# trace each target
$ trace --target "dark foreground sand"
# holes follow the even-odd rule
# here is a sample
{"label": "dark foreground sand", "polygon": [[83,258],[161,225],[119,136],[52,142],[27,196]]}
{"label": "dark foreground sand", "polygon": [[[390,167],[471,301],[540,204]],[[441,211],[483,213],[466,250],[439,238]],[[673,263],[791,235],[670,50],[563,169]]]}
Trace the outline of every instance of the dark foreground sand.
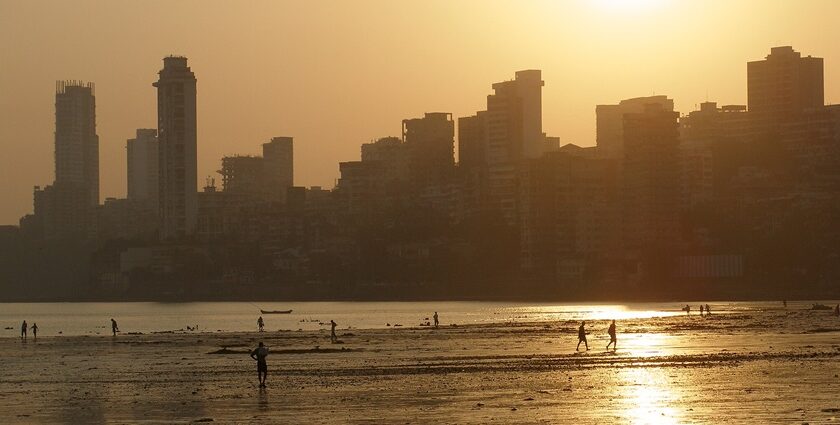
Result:
{"label": "dark foreground sand", "polygon": [[[343,330],[338,333],[343,344],[330,344],[327,332],[287,331],[259,333],[176,333],[110,336],[50,337],[24,343],[16,338],[0,338],[0,423],[366,423],[796,423],[840,423],[840,329],[820,326],[825,322],[839,328],[840,320],[775,317],[759,320],[734,316],[705,319],[679,317],[621,323],[618,353],[604,352],[606,323],[591,323],[591,352],[575,354],[575,323],[504,324],[413,329]],[[245,352],[261,339],[270,347],[268,389],[258,389],[254,363]],[[789,320],[794,324],[782,327],[776,322]]]}

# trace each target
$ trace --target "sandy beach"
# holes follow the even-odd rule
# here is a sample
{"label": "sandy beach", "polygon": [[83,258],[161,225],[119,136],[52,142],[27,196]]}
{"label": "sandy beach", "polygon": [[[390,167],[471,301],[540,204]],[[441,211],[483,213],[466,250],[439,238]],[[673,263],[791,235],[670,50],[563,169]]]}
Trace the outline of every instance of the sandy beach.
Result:
{"label": "sandy beach", "polygon": [[[183,332],[106,336],[50,336],[37,339],[0,338],[0,415],[5,423],[397,423],[804,423],[840,423],[840,319],[825,312],[771,311],[760,313],[736,313],[705,318],[685,316],[618,321],[619,343],[617,352],[605,351],[607,321],[588,323],[591,351],[575,352],[577,322],[499,323],[482,325],[373,329],[340,329],[340,344],[330,344],[329,330],[292,330],[260,332]],[[268,389],[258,389],[255,363],[247,354],[260,340],[270,347]]]}

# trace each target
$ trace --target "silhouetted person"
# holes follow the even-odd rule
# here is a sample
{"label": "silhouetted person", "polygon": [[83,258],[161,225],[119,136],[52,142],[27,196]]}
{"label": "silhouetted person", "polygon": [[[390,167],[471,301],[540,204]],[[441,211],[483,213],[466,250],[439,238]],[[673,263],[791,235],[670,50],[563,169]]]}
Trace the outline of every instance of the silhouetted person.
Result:
{"label": "silhouetted person", "polygon": [[112,318],[111,319],[110,318],[111,322],[113,336],[116,336],[117,332],[119,332],[119,329],[116,321]]}
{"label": "silhouetted person", "polygon": [[606,349],[608,350],[611,344],[613,347],[614,351],[617,350],[616,326],[615,321],[616,320],[613,320],[608,329],[608,333],[610,337],[610,342],[607,344]]}
{"label": "silhouetted person", "polygon": [[21,339],[24,340],[27,338],[27,330],[28,328],[27,323],[25,320],[22,322],[21,329]]}
{"label": "silhouetted person", "polygon": [[785,300],[783,300],[783,307],[785,307],[786,309],[787,305],[787,301]]}
{"label": "silhouetted person", "polygon": [[704,310],[704,306],[701,304],[699,308],[701,318],[703,316]]}
{"label": "silhouetted person", "polygon": [[263,332],[264,330],[264,321],[262,317],[260,316],[257,321],[259,332]]}
{"label": "silhouetted person", "polygon": [[332,343],[336,343],[337,342],[336,327],[337,325],[335,321],[333,320],[330,321],[331,325],[331,341]]}
{"label": "silhouetted person", "polygon": [[587,339],[586,338],[585,325],[585,321],[582,321],[581,325],[579,327],[578,331],[578,335],[579,341],[576,348],[576,351],[579,351],[579,347],[580,343],[584,343],[587,351],[589,350],[588,345]]}
{"label": "silhouetted person", "polygon": [[259,385],[261,387],[266,387],[265,383],[267,375],[267,365],[266,358],[268,354],[268,348],[264,346],[264,342],[259,342],[258,347],[250,353],[251,358],[257,361],[257,366]]}
{"label": "silhouetted person", "polygon": [[34,340],[35,339],[37,339],[37,335],[38,327],[36,323],[33,323],[30,329],[32,330]]}
{"label": "silhouetted person", "polygon": [[707,316],[712,314],[711,313],[710,308],[708,304],[706,304],[705,307],[706,314]]}
{"label": "silhouetted person", "polygon": [[433,316],[434,323],[434,327],[437,328],[439,324],[439,317],[437,312],[435,312]]}
{"label": "silhouetted person", "polygon": [[688,304],[683,308],[684,310],[685,312],[686,310],[687,315],[691,315],[690,314],[691,309],[689,305]]}
{"label": "silhouetted person", "polygon": [[835,316],[840,316],[840,304],[837,304],[834,309],[834,312]]}

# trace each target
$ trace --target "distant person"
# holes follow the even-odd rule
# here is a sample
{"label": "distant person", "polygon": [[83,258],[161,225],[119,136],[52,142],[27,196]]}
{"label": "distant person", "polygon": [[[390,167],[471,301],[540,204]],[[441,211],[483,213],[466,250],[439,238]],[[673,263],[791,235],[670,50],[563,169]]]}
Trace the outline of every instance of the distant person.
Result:
{"label": "distant person", "polygon": [[837,304],[834,309],[834,315],[836,316],[840,316],[840,304]]}
{"label": "distant person", "polygon": [[336,343],[337,341],[336,328],[337,325],[335,321],[333,320],[330,321],[331,325],[331,341],[332,343]]}
{"label": "distant person", "polygon": [[33,323],[30,329],[32,330],[34,340],[35,339],[37,339],[37,335],[38,327],[36,323]]}
{"label": "distant person", "polygon": [[704,306],[701,304],[699,307],[700,316],[702,317],[704,313]]}
{"label": "distant person", "polygon": [[259,333],[264,331],[264,321],[262,317],[260,316],[257,321]]}
{"label": "distant person", "polygon": [[687,304],[684,308],[684,311],[686,311],[687,315],[690,315],[690,311],[691,311],[690,305]]}
{"label": "distant person", "polygon": [[610,345],[614,345],[613,346],[614,351],[617,350],[616,326],[615,321],[616,320],[613,320],[608,329],[608,333],[610,337],[610,342],[607,344],[606,349],[609,350]]}
{"label": "distant person", "polygon": [[117,332],[119,332],[119,329],[116,321],[112,318],[111,319],[110,318],[111,322],[113,336],[116,336]]}
{"label": "distant person", "polygon": [[267,376],[267,365],[266,358],[268,354],[268,348],[264,346],[264,342],[259,342],[258,347],[250,353],[251,358],[257,361],[257,369],[258,373],[259,387],[263,388],[266,386],[265,383]]}
{"label": "distant person", "polygon": [[785,300],[783,300],[783,307],[786,308],[787,306],[787,301]]}
{"label": "distant person", "polygon": [[22,322],[21,329],[21,339],[24,340],[27,338],[27,330],[28,328],[27,323],[25,320]]}
{"label": "distant person", "polygon": [[578,334],[579,341],[576,348],[576,351],[579,351],[579,347],[580,343],[584,343],[587,351],[589,350],[588,345],[588,343],[586,337],[585,325],[585,321],[582,321],[580,327],[579,325]]}
{"label": "distant person", "polygon": [[434,327],[437,328],[439,325],[439,317],[437,312],[435,312],[433,316],[434,323]]}
{"label": "distant person", "polygon": [[707,316],[711,315],[711,311],[710,308],[708,304],[706,304],[705,307],[706,314]]}

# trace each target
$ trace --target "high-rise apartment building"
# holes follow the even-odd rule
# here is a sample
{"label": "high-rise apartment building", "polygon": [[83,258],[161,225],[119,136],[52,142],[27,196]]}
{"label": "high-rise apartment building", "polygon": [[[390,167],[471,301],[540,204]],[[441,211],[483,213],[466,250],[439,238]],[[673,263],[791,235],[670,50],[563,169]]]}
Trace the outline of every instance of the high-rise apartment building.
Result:
{"label": "high-rise apartment building", "polygon": [[426,113],[423,118],[407,119],[402,121],[402,136],[408,156],[408,165],[411,182],[419,187],[431,184],[446,182],[451,178],[454,171],[454,122],[450,113]]}
{"label": "high-rise apartment building", "polygon": [[186,57],[171,56],[164,58],[164,67],[159,73],[159,80],[152,85],[158,90],[159,185],[159,207],[161,223],[160,230],[162,239],[176,239],[191,235],[195,232],[197,213],[197,138],[196,115],[196,77],[188,66]]}
{"label": "high-rise apartment building", "polygon": [[625,114],[623,124],[624,152],[623,158],[624,200],[624,227],[626,248],[631,255],[644,255],[648,253],[670,253],[679,245],[680,237],[678,212],[681,198],[680,179],[678,112],[670,111],[657,104],[650,104],[645,107],[645,112]]}
{"label": "high-rise apartment building", "polygon": [[674,111],[674,101],[663,95],[642,97],[623,100],[616,105],[596,105],[596,145],[603,155],[621,159],[624,141],[623,133],[624,123],[624,115],[628,113],[640,113],[645,111],[646,105],[653,104],[660,105],[664,111]]}
{"label": "high-rise apartment building", "polygon": [[287,189],[294,186],[294,170],[293,137],[273,137],[271,141],[263,144],[263,153],[266,181],[269,186],[272,199],[280,200],[284,200]]}
{"label": "high-rise apartment building", "polygon": [[809,108],[816,108],[824,105],[824,88],[823,59],[809,56],[803,57],[790,46],[772,47],[770,54],[763,60],[748,62],[747,66],[748,80],[748,108],[750,112],[771,114],[776,117],[785,118]]}
{"label": "high-rise apartment building", "polygon": [[99,141],[96,130],[95,95],[93,83],[84,83],[77,81],[59,81],[56,85],[55,114],[55,185],[67,187],[71,186],[84,192],[84,199],[79,202],[89,206],[99,205]]}
{"label": "high-rise apartment building", "polygon": [[135,138],[127,140],[126,146],[127,156],[127,198],[131,201],[141,204],[157,212],[159,199],[159,149],[156,129],[137,129]]}

